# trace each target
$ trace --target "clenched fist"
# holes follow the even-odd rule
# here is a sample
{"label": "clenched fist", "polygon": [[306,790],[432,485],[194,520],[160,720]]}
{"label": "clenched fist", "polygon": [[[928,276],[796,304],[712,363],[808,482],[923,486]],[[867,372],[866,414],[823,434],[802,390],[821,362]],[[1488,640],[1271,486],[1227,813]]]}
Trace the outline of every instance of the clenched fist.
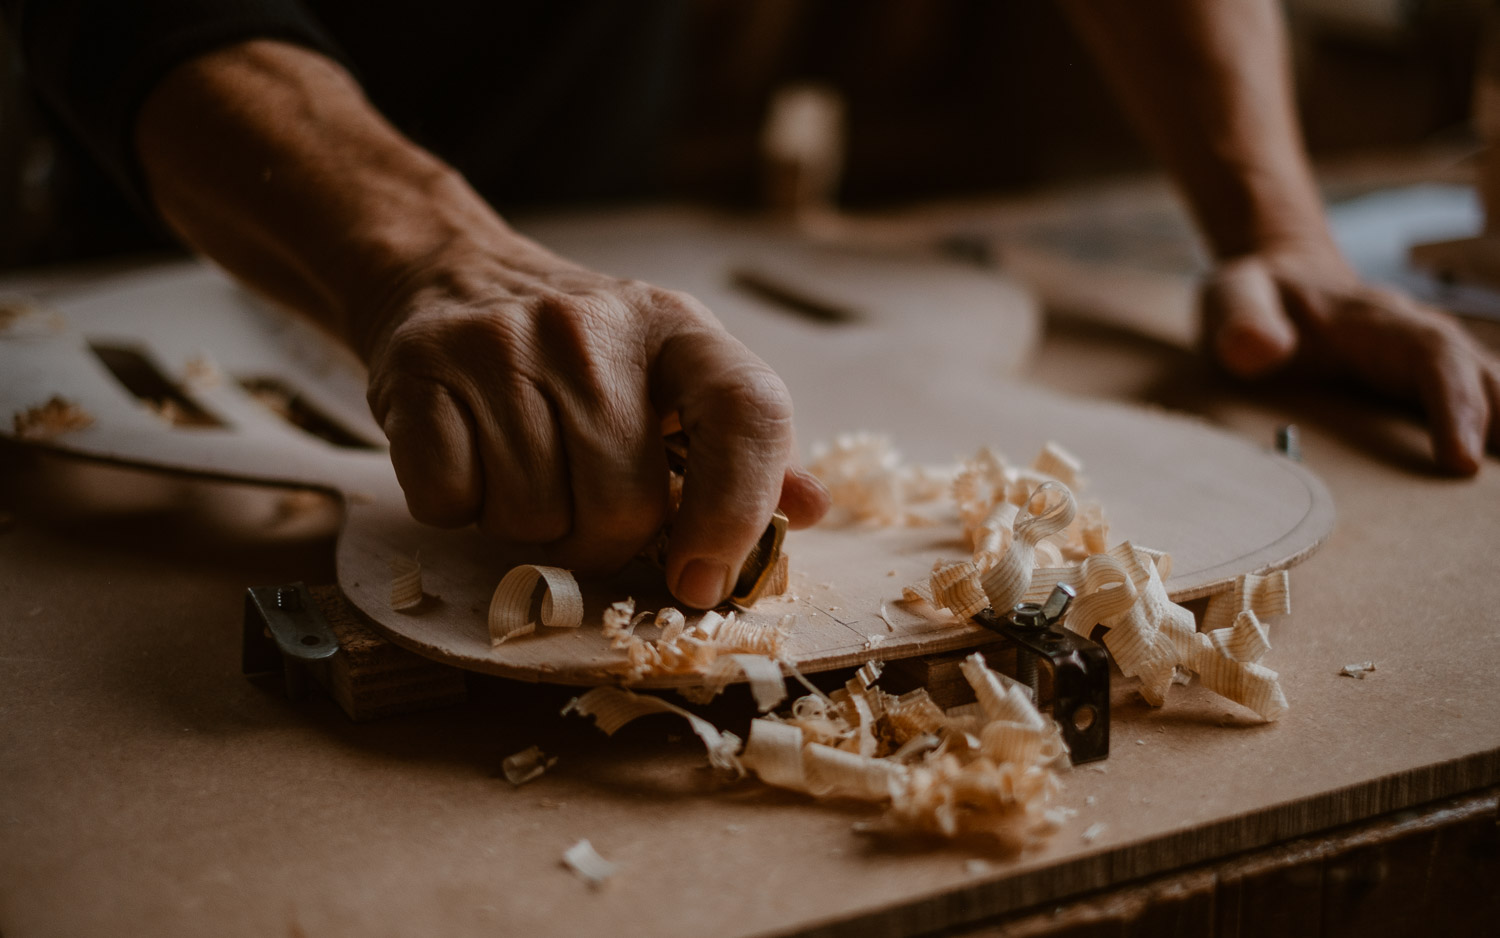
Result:
{"label": "clenched fist", "polygon": [[668,549],[666,571],[671,590],[689,606],[712,607],[728,595],[741,564],[779,504],[794,526],[815,522],[827,508],[827,493],[816,479],[796,468],[791,399],[779,377],[689,296],[584,270],[511,233],[500,252],[464,250],[425,265],[408,278],[376,316],[364,344],[370,367],[369,403],[390,441],[392,461],[415,519],[448,528],[476,522],[484,533],[560,565],[594,571],[616,568],[643,549],[667,520],[668,473],[662,434],[679,423],[691,442],[691,459]]}

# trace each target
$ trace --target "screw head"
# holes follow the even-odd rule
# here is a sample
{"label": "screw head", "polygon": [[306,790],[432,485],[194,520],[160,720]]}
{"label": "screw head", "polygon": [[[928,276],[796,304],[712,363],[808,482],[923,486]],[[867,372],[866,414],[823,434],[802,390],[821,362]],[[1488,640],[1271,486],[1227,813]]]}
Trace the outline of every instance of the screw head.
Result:
{"label": "screw head", "polygon": [[1012,610],[1009,617],[1012,624],[1017,627],[1027,629],[1042,629],[1047,627],[1048,623],[1045,614],[1041,605],[1033,602],[1024,602],[1015,606]]}

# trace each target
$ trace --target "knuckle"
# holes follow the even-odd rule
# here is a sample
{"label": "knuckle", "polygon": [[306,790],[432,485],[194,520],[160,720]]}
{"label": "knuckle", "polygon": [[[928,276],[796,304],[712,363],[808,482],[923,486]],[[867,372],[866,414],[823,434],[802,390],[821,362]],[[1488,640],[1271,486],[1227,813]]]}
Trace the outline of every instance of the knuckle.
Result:
{"label": "knuckle", "polygon": [[721,419],[729,422],[742,432],[749,432],[757,436],[774,437],[787,433],[790,429],[793,413],[791,396],[781,378],[765,364],[749,363],[718,376],[704,391],[705,402]]}

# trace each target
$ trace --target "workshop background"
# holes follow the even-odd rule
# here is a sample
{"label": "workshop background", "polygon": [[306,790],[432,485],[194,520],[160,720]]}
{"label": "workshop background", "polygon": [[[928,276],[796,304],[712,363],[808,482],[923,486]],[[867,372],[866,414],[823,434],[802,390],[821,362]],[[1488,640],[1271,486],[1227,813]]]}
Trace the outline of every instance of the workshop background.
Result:
{"label": "workshop background", "polygon": [[[956,194],[1010,193],[1146,169],[1151,162],[1111,101],[1101,77],[1054,3],[979,0],[761,0],[689,0],[677,130],[666,151],[666,195],[750,207],[762,199],[763,179],[758,141],[773,91],[791,81],[823,81],[843,92],[847,122],[846,160],[838,200],[855,211]],[[1433,145],[1453,148],[1472,137],[1469,118],[1476,52],[1490,3],[1485,0],[1287,0],[1300,106],[1310,149],[1320,159]],[[4,36],[0,51],[0,270],[170,248],[171,242],[138,217],[89,159],[67,140],[29,90],[13,44]]]}

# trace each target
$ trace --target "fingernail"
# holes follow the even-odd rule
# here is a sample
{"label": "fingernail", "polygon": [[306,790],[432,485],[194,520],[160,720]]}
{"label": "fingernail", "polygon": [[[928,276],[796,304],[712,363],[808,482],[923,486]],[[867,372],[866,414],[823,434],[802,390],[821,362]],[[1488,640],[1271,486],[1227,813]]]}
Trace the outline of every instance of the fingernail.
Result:
{"label": "fingernail", "polygon": [[685,564],[673,592],[680,601],[697,608],[707,609],[718,605],[729,593],[731,586],[729,580],[730,572],[728,566],[721,562],[705,559],[695,559]]}

